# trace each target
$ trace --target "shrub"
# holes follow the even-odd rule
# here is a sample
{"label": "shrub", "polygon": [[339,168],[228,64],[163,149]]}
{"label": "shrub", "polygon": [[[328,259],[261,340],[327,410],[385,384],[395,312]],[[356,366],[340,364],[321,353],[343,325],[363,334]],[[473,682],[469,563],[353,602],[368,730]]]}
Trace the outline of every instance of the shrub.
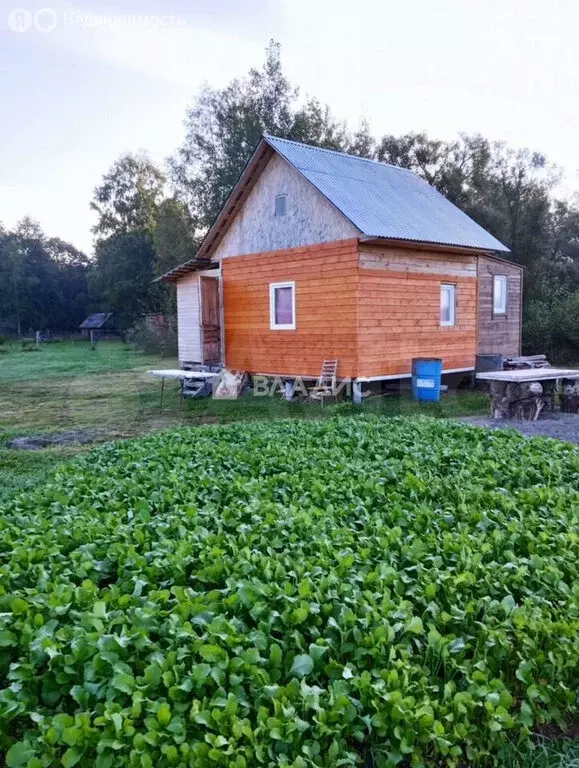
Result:
{"label": "shrub", "polygon": [[575,363],[579,358],[579,333],[576,320],[579,312],[579,290],[568,292],[558,287],[553,292],[553,296],[548,299],[531,299],[526,306],[523,328],[524,351],[529,354],[536,353],[545,353],[551,361],[564,364]]}
{"label": "shrub", "polygon": [[57,473],[54,483],[9,502],[0,521],[0,676],[0,735],[9,765],[181,766],[357,766],[501,764],[501,749],[508,743],[524,748],[531,730],[545,723],[563,723],[577,709],[576,690],[579,668],[579,588],[577,577],[578,450],[566,444],[430,420],[353,418],[306,422],[296,421],[187,429],[103,447]]}
{"label": "shrub", "polygon": [[150,323],[148,320],[144,319],[137,322],[127,333],[127,342],[134,348],[142,351],[147,354],[158,354],[164,357],[173,357],[177,356],[177,334],[175,329],[172,324],[157,325]]}

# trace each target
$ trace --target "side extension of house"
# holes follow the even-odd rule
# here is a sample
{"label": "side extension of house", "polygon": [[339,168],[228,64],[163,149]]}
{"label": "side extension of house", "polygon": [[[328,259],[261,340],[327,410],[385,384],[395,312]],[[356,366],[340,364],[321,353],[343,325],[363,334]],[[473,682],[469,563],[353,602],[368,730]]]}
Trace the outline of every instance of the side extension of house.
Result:
{"label": "side extension of house", "polygon": [[[498,344],[505,354],[518,354],[519,336],[506,347],[503,340],[511,332],[512,320],[508,315],[485,318],[492,313],[492,284],[487,298],[487,287],[479,275],[491,259],[484,254],[460,253],[393,246],[372,246],[350,239],[319,245],[247,255],[224,259],[222,263],[225,334],[225,365],[230,368],[271,375],[318,376],[322,359],[338,358],[340,376],[368,379],[393,378],[410,375],[413,357],[441,357],[445,373],[474,370],[476,354]],[[295,328],[278,330],[271,327],[271,286],[290,283],[295,297]],[[496,275],[506,275],[509,314],[520,316],[520,269],[504,262],[492,260]],[[452,316],[446,324],[441,317],[441,292],[449,288],[455,298]]]}

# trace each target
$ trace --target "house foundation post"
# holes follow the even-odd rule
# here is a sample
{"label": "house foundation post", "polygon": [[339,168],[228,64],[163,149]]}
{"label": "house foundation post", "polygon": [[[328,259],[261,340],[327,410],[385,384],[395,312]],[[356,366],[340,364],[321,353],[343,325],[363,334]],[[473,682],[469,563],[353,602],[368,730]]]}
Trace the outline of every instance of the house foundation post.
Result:
{"label": "house foundation post", "polygon": [[354,404],[358,405],[362,405],[362,383],[358,379],[354,379],[352,386],[352,396]]}

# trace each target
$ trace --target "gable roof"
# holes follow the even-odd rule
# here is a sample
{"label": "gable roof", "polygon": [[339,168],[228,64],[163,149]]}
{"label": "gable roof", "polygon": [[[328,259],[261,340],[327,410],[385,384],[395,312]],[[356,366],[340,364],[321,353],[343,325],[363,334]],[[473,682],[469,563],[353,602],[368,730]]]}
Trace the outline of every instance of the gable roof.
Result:
{"label": "gable roof", "polygon": [[264,139],[329,200],[367,237],[395,239],[504,252],[510,250],[479,225],[432,186],[409,170],[396,166],[265,135]]}
{"label": "gable roof", "polygon": [[80,329],[92,330],[102,328],[112,317],[114,313],[108,312],[110,313],[94,313],[88,316],[79,326]]}
{"label": "gable roof", "polygon": [[363,158],[264,134],[221,210],[206,235],[194,258],[156,279],[173,281],[198,268],[199,262],[210,258],[210,252],[221,239],[242,205],[272,155],[278,153],[336,207],[359,231],[361,237],[426,243],[506,253],[510,250],[429,184],[407,169]]}

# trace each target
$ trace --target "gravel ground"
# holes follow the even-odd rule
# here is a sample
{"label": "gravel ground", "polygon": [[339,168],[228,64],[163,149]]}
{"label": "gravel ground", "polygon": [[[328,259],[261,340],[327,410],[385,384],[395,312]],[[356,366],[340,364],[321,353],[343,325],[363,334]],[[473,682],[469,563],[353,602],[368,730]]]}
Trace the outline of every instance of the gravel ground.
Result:
{"label": "gravel ground", "polygon": [[462,420],[470,424],[483,427],[498,428],[510,427],[530,437],[549,437],[572,443],[579,444],[579,414],[559,413],[550,412],[536,421],[525,421],[513,419],[503,420],[495,420],[488,417],[466,417]]}

